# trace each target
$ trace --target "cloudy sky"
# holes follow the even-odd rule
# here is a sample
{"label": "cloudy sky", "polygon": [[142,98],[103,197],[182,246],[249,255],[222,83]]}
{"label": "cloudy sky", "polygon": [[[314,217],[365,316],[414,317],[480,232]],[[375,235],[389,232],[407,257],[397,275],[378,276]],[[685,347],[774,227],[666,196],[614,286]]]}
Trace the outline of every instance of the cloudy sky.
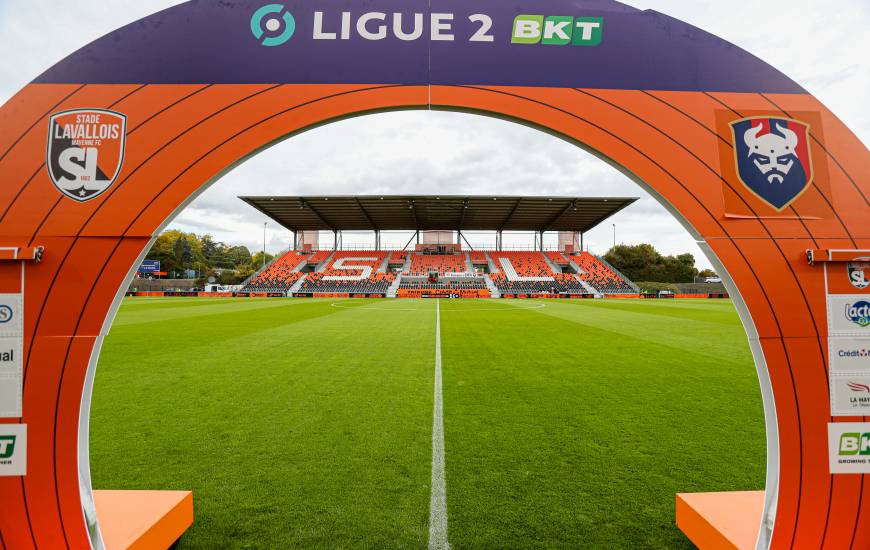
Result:
{"label": "cloudy sky", "polygon": [[[641,200],[613,218],[619,243],[652,242],[665,253],[693,252],[701,266],[709,265],[685,230],[643,190],[603,162],[573,146],[537,131],[504,121],[462,114],[420,111],[382,114],[335,123],[297,136],[254,157],[213,185],[173,221],[170,227],[215,235],[217,239],[261,249],[264,218],[236,198],[237,194],[283,194],[357,194],[420,193],[431,194],[527,194],[532,181],[536,195],[641,196]],[[763,2],[723,2],[719,0],[627,0],[628,5],[667,13],[735,43],[777,67],[818,97],[853,129],[866,144],[870,143],[870,112],[865,105],[870,93],[870,72],[864,64],[870,48],[870,4],[865,0],[838,0],[835,4],[813,0],[770,0]],[[179,2],[171,0],[78,0],[72,4],[51,0],[0,0],[0,33],[7,47],[0,61],[0,103],[69,52],[122,25]],[[604,252],[613,242],[612,228],[609,222],[586,236],[593,251]],[[267,248],[273,252],[286,247],[291,234],[272,225],[267,232]],[[345,235],[345,244],[373,244],[372,235]],[[385,236],[385,244],[404,244],[405,236]],[[493,243],[487,235],[473,237],[472,244]],[[531,243],[531,236],[515,237],[514,242]]]}

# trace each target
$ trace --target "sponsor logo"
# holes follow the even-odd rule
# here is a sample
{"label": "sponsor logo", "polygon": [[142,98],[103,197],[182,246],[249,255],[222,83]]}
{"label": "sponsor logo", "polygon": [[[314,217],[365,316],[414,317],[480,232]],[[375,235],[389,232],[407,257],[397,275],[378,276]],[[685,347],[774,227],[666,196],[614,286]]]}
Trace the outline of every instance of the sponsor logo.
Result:
{"label": "sponsor logo", "polygon": [[[496,41],[493,17],[483,13],[475,13],[467,16],[468,24],[457,24],[455,13],[413,13],[370,11],[361,13],[346,11],[332,13],[324,11],[314,11],[311,23],[311,40],[347,41],[358,38],[369,41],[393,39],[403,42],[411,42],[419,40],[444,41],[459,41],[491,43]],[[602,17],[519,15],[514,19],[509,42],[516,44],[527,44],[597,46],[602,42],[604,21]],[[249,23],[251,34],[262,46],[279,46],[290,40],[297,31],[296,20],[283,4],[265,4],[252,14]],[[505,28],[502,36],[507,40]]]}
{"label": "sponsor logo", "polygon": [[858,422],[828,423],[828,436],[829,466],[831,473],[870,473],[870,423]]}
{"label": "sponsor logo", "polygon": [[0,476],[22,476],[26,474],[26,460],[27,448],[26,425],[22,424],[4,424],[0,426]]}
{"label": "sponsor logo", "polygon": [[79,109],[56,113],[50,116],[46,163],[51,181],[59,191],[68,197],[80,202],[91,200],[106,191],[116,180],[123,162],[126,132],[126,116],[116,112],[99,109]]}
{"label": "sponsor logo", "polygon": [[798,198],[811,185],[813,178],[813,170],[810,156],[809,125],[792,119],[765,117],[752,117],[731,122],[730,126],[733,134],[735,158],[738,178],[750,191],[777,211],[781,211]]}
{"label": "sponsor logo", "polygon": [[855,288],[862,290],[870,286],[870,258],[860,258],[858,262],[851,262],[847,263],[847,273],[849,281]]}
{"label": "sponsor logo", "polygon": [[571,44],[577,46],[596,46],[600,44],[603,36],[603,18],[595,17],[551,16],[535,15],[517,15],[514,20],[511,39],[511,43],[520,44],[564,45]]}
{"label": "sponsor logo", "polygon": [[838,452],[839,456],[870,455],[870,433],[849,432],[841,434],[839,441],[839,447]]}
{"label": "sponsor logo", "polygon": [[845,316],[849,321],[862,327],[867,327],[870,323],[870,302],[866,301],[861,301],[851,304],[846,304],[845,309]]}
{"label": "sponsor logo", "polygon": [[0,324],[4,324],[10,322],[13,318],[13,309],[9,306],[4,304],[0,306]]}
{"label": "sponsor logo", "polygon": [[852,349],[850,350],[838,350],[838,356],[846,358],[870,358],[870,350],[866,349]]}
{"label": "sponsor logo", "polygon": [[11,458],[14,453],[16,439],[16,435],[0,435],[0,459],[7,459]]}
{"label": "sponsor logo", "polygon": [[281,4],[267,4],[256,10],[250,19],[250,28],[253,35],[263,46],[273,47],[286,43],[295,33],[296,26],[294,16]]}
{"label": "sponsor logo", "polygon": [[862,376],[847,375],[845,376],[832,376],[830,381],[831,385],[831,416],[843,416],[864,415],[870,412],[870,377]]}

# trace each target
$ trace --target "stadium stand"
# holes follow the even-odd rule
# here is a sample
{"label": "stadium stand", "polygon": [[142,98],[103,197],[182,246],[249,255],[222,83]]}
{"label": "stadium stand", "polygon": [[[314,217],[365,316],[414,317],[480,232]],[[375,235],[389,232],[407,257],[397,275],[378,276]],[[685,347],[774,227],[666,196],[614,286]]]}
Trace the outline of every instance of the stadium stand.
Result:
{"label": "stadium stand", "polygon": [[299,289],[298,293],[328,293],[335,294],[339,293],[358,294],[379,294],[386,295],[388,289],[395,279],[395,275],[391,273],[383,273],[373,272],[368,278],[353,280],[324,280],[324,276],[328,276],[326,272],[309,274]]}
{"label": "stadium stand", "polygon": [[316,265],[326,260],[330,255],[333,252],[329,250],[321,250],[316,252],[308,258],[308,265]]}
{"label": "stadium stand", "polygon": [[378,272],[386,257],[388,251],[360,250],[344,250],[334,252],[329,263],[323,271],[309,274],[297,292],[302,293],[345,293],[386,294],[387,290],[395,279],[395,274]]}
{"label": "stadium stand", "polygon": [[557,251],[548,251],[544,253],[555,265],[562,267],[570,265],[569,264],[568,260],[564,257],[562,253]]}
{"label": "stadium stand", "polygon": [[480,250],[474,250],[469,252],[471,260],[474,265],[484,265],[488,264],[485,252]]}
{"label": "stadium stand", "polygon": [[465,255],[435,255],[414,253],[412,257],[409,272],[412,275],[425,275],[434,270],[441,274],[466,272]]}
{"label": "stadium stand", "polygon": [[[425,276],[434,270],[443,275],[467,272],[465,254],[423,254],[404,251],[347,250],[339,251],[324,250],[313,253],[290,251],[280,257],[251,279],[242,290],[249,292],[287,292],[305,275],[294,270],[303,263],[309,266],[319,264],[331,256],[329,264],[320,273],[309,273],[297,291],[301,293],[338,293],[385,294],[394,282],[401,290],[463,290],[486,289],[486,282],[481,279],[443,280],[434,283],[416,280],[396,280],[396,275],[380,272],[389,253],[391,266],[401,265],[410,255],[410,269],[406,276]],[[568,257],[558,252],[518,251],[489,251],[489,255],[501,272],[487,275],[501,294],[589,294],[589,287],[603,294],[630,294],[638,292],[635,287],[603,262],[587,251]],[[584,272],[578,275],[554,272],[547,260],[560,267],[569,265],[569,258]],[[486,263],[486,251],[469,251],[472,262],[478,265]],[[577,277],[589,286],[584,286]]]}
{"label": "stadium stand", "polygon": [[585,272],[579,277],[603,294],[630,294],[638,291],[634,288],[619,275],[613,271],[597,258],[588,252],[583,252],[571,257],[574,262]]}
{"label": "stadium stand", "polygon": [[[382,264],[388,253],[387,251],[379,250],[341,250],[335,251],[330,262],[326,267],[326,271],[340,271],[339,275],[346,275],[350,271],[361,271],[361,269],[354,269],[355,266],[367,266],[376,269]],[[347,265],[343,267],[342,259],[346,261]]]}
{"label": "stadium stand", "polygon": [[453,280],[441,280],[435,283],[431,283],[427,281],[411,280],[402,280],[399,286],[400,289],[427,290],[441,289],[454,290],[486,289],[486,286],[482,278],[470,279],[451,281]]}
{"label": "stadium stand", "polygon": [[248,292],[286,292],[303,275],[293,270],[309,257],[309,254],[289,251],[275,260],[262,271],[252,278],[241,290]]}
{"label": "stadium stand", "polygon": [[503,259],[508,260],[516,274],[521,277],[553,277],[554,274],[540,252],[512,251],[492,251],[488,253],[498,267],[502,268],[504,265]]}
{"label": "stadium stand", "polygon": [[501,294],[590,294],[573,274],[554,274],[551,280],[523,281],[518,281],[510,280],[507,276],[502,273],[489,275]]}
{"label": "stadium stand", "polygon": [[489,253],[494,262],[502,269],[501,273],[488,275],[501,294],[558,294],[562,293],[575,294],[588,294],[588,291],[573,274],[553,273],[542,252],[518,252],[494,251]]}
{"label": "stadium stand", "polygon": [[410,252],[402,250],[403,251],[392,251],[390,254],[389,265],[404,265],[407,256]]}

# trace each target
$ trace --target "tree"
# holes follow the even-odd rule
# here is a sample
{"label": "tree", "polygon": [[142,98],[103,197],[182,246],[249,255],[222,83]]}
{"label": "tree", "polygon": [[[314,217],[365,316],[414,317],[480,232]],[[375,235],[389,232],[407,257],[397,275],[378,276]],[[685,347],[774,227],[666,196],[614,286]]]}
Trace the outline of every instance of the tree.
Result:
{"label": "tree", "polygon": [[618,245],[612,248],[605,254],[604,259],[630,279],[636,281],[675,283],[692,282],[698,270],[694,267],[695,260],[692,254],[687,253],[676,256],[663,256],[650,244],[644,243],[637,245]]}
{"label": "tree", "polygon": [[251,266],[251,254],[248,248],[244,246],[235,246],[229,248],[226,252],[227,260],[231,263],[231,267],[237,268],[241,266]]}
{"label": "tree", "polygon": [[[179,276],[187,269],[196,271],[200,281],[204,281],[219,272],[220,281],[225,284],[235,284],[244,279],[263,265],[263,253],[259,252],[252,257],[250,250],[244,246],[229,246],[224,243],[215,241],[212,235],[206,234],[201,236],[194,233],[185,233],[175,229],[165,231],[158,235],[147,255],[147,259],[160,261],[162,271],[169,273],[171,277]],[[273,260],[276,256],[266,253],[265,258],[267,263]]]}
{"label": "tree", "polygon": [[216,243],[215,242],[210,234],[202,235],[201,242],[201,247],[204,261],[211,266],[214,258],[214,257],[218,251],[218,244],[223,245],[223,243]]}
{"label": "tree", "polygon": [[192,248],[186,236],[182,234],[175,241],[173,246],[175,259],[179,268],[184,269],[188,269],[191,267],[194,258]]}
{"label": "tree", "polygon": [[[253,270],[259,270],[263,265],[263,253],[264,252],[260,251],[252,256],[251,262],[251,266]],[[265,259],[265,264],[271,262],[274,258],[274,256],[266,252]]]}

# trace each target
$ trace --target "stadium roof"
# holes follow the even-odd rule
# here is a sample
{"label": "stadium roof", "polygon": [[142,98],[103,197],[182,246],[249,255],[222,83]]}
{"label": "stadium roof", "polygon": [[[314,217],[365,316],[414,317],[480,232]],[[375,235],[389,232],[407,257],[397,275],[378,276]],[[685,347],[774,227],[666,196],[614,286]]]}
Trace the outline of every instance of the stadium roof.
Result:
{"label": "stadium roof", "polygon": [[339,231],[362,230],[474,230],[497,231],[563,231],[586,232],[637,200],[637,198],[480,196],[415,195],[371,196],[245,196],[238,197],[289,230],[324,230]]}

